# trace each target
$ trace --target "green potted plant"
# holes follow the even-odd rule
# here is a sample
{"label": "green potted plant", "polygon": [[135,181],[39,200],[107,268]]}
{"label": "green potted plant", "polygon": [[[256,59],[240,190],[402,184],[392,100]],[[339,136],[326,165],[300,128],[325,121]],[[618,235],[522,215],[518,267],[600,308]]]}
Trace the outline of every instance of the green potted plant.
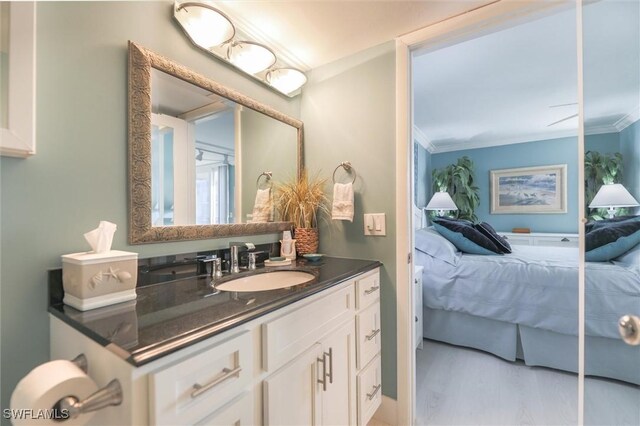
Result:
{"label": "green potted plant", "polygon": [[327,178],[320,178],[318,174],[309,177],[306,171],[303,171],[302,176],[298,179],[276,185],[276,207],[282,220],[292,222],[294,227],[294,234],[296,241],[296,250],[299,255],[311,253],[317,253],[319,242],[318,221],[321,216],[329,213],[329,201],[324,190]]}
{"label": "green potted plant", "polygon": [[456,164],[451,164],[441,169],[434,169],[432,173],[433,189],[434,192],[443,191],[447,191],[452,198],[458,208],[456,212],[458,218],[473,221],[477,220],[475,210],[480,203],[478,192],[479,188],[474,183],[474,162],[469,158],[465,156],[458,159]]}
{"label": "green potted plant", "polygon": [[[585,191],[586,211],[589,219],[596,220],[601,220],[607,216],[606,209],[589,209],[589,205],[602,185],[604,184],[621,183],[623,176],[623,158],[621,154],[617,152],[612,154],[602,154],[596,151],[587,151],[585,154],[584,168],[585,176]],[[620,209],[618,215],[624,215],[627,209]]]}

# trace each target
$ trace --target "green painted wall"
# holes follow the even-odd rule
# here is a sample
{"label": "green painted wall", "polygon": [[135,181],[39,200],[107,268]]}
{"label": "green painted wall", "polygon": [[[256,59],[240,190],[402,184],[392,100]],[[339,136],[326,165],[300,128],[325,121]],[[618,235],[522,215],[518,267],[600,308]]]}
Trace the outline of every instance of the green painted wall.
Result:
{"label": "green painted wall", "polygon": [[[273,173],[272,184],[286,182],[296,178],[297,172],[297,129],[258,112],[245,108],[242,112],[242,186],[242,200],[243,214],[242,221],[246,222],[246,214],[253,212],[257,188],[256,181],[259,175],[264,171],[269,171]],[[260,180],[260,188],[266,188],[264,176]]]}
{"label": "green painted wall", "polygon": [[[392,398],[396,397],[396,362],[395,207],[395,49],[392,41],[312,71],[302,97],[301,115],[305,126],[305,163],[311,173],[319,171],[331,181],[333,170],[342,161],[350,160],[358,176],[355,185],[355,215],[353,223],[340,221],[322,224],[320,230],[320,251],[338,256],[381,260],[384,264],[381,276],[382,345],[383,393]],[[383,237],[363,236],[363,215],[365,213],[386,213],[387,236]],[[346,181],[345,173],[339,171],[340,181]],[[328,183],[329,194],[333,191]]]}
{"label": "green painted wall", "polygon": [[[142,257],[222,247],[228,245],[228,240],[218,240],[133,246],[127,244],[127,40],[132,40],[290,115],[300,117],[300,99],[291,100],[275,93],[193,47],[172,18],[172,2],[38,2],[37,7],[37,155],[25,160],[2,157],[0,165],[1,193],[1,287],[0,291],[1,343],[1,407],[6,408],[16,382],[36,365],[48,360],[49,335],[48,330],[46,269],[61,267],[60,255],[89,249],[81,234],[96,227],[99,220],[104,219],[117,223],[119,228],[114,241],[114,248],[139,252]],[[274,241],[276,236],[247,237],[254,242]]]}

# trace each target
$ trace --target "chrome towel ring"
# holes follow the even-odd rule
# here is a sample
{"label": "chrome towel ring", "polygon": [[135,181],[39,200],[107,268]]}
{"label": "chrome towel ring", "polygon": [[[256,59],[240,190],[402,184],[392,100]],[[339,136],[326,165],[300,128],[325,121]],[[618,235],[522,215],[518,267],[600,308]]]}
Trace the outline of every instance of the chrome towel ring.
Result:
{"label": "chrome towel ring", "polygon": [[258,177],[256,181],[256,184],[257,188],[260,188],[260,180],[264,175],[265,179],[265,183],[269,185],[269,188],[272,188],[273,184],[271,181],[272,177],[272,172],[270,171],[263,171]]}
{"label": "chrome towel ring", "polygon": [[349,161],[346,161],[342,162],[335,168],[333,173],[332,178],[334,185],[336,181],[335,177],[336,173],[341,167],[344,168],[347,173],[352,174],[353,174],[353,179],[351,183],[355,183],[357,176],[355,169],[354,169]]}

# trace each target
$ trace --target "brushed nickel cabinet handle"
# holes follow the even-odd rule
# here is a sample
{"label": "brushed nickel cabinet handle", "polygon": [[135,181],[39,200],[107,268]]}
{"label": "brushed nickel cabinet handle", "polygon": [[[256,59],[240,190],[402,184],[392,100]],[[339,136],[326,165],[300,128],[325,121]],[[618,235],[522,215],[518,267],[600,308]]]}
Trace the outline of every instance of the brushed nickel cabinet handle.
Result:
{"label": "brushed nickel cabinet handle", "polygon": [[374,386],[373,390],[371,393],[367,393],[367,396],[368,400],[372,400],[374,398],[381,388],[381,384],[377,384],[379,385]]}
{"label": "brushed nickel cabinet handle", "polygon": [[372,330],[372,333],[368,335],[365,336],[367,341],[368,341],[372,340],[375,336],[379,334],[381,330],[379,327],[378,329]]}
{"label": "brushed nickel cabinet handle", "polygon": [[561,239],[561,242],[568,242],[570,241],[569,238],[565,237]]}
{"label": "brushed nickel cabinet handle", "polygon": [[191,393],[191,398],[195,398],[201,395],[214,387],[230,378],[239,376],[240,372],[242,371],[242,367],[238,367],[234,369],[223,368],[221,375],[207,384],[201,385],[197,383],[193,385],[193,390]]}
{"label": "brushed nickel cabinet handle", "polygon": [[329,352],[325,352],[325,355],[329,357],[329,372],[327,376],[329,379],[329,383],[332,384],[333,382],[333,352],[332,348],[329,348]]}
{"label": "brushed nickel cabinet handle", "polygon": [[327,381],[326,360],[327,354],[325,351],[322,356],[322,358],[318,357],[317,361],[322,363],[323,367],[322,368],[322,374],[319,376],[322,378],[316,379],[318,383],[322,384],[323,390],[324,391],[328,390],[327,389]]}
{"label": "brushed nickel cabinet handle", "polygon": [[374,292],[380,288],[378,285],[375,285],[373,286],[367,290],[364,291],[365,294],[368,295]]}

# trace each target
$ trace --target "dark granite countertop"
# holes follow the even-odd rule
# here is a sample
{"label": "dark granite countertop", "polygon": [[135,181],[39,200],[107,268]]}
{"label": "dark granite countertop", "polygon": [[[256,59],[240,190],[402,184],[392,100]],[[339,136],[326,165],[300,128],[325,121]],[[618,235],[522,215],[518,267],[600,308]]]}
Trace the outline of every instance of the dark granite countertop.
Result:
{"label": "dark granite countertop", "polygon": [[[167,282],[136,287],[137,299],[131,301],[83,312],[63,304],[60,297],[52,296],[50,300],[49,312],[69,325],[120,356],[135,366],[140,366],[181,349],[331,287],[349,278],[380,266],[379,261],[324,257],[320,262],[309,262],[301,258],[288,267],[268,268],[274,270],[296,269],[312,273],[316,278],[309,283],[283,289],[257,292],[220,292],[215,294],[210,285],[211,279],[205,275],[183,278]],[[232,275],[233,278],[267,271],[260,266],[254,271],[246,271]],[[230,277],[226,275],[217,282],[227,281]]]}

